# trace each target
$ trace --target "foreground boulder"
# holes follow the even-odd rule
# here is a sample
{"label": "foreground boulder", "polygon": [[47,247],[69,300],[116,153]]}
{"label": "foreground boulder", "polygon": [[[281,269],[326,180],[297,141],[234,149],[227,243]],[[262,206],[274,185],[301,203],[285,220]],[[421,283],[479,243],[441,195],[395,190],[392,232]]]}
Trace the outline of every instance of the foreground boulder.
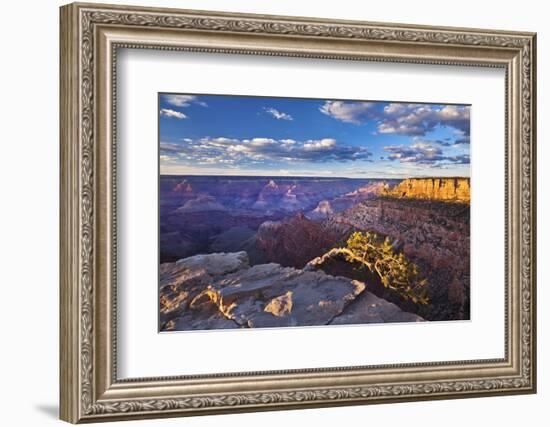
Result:
{"label": "foreground boulder", "polygon": [[245,251],[235,253],[217,253],[206,255],[198,255],[183,259],[173,263],[161,263],[159,274],[160,310],[160,320],[161,330],[217,329],[234,328],[238,326],[222,314],[214,304],[206,305],[200,310],[189,310],[190,303],[214,281],[218,278],[249,266],[248,257]]}
{"label": "foreground boulder", "polygon": [[335,277],[320,271],[306,271],[271,263],[250,267],[246,251],[237,253],[200,255],[161,265],[160,274],[160,296],[161,330],[176,330],[245,328],[324,325],[329,324],[382,323],[388,322],[421,321],[420,317],[404,312],[395,305],[377,297],[365,290],[366,286],[363,282],[342,277]]}

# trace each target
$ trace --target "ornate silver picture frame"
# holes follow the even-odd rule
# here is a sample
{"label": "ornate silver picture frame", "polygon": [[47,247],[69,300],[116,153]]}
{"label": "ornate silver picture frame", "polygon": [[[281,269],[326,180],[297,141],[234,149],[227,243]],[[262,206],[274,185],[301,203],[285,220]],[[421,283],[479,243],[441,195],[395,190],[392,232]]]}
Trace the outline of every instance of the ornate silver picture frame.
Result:
{"label": "ornate silver picture frame", "polygon": [[[61,7],[60,120],[61,149],[60,290],[60,417],[71,423],[300,408],[530,393],[536,392],[536,142],[536,35],[531,33],[346,21],[76,3]],[[505,217],[504,289],[505,301],[503,358],[430,362],[261,371],[121,379],[117,374],[117,345],[121,344],[117,329],[117,165],[116,62],[119,49],[138,49],[308,58],[397,63],[500,68],[505,71],[505,140],[502,145],[505,152]]]}

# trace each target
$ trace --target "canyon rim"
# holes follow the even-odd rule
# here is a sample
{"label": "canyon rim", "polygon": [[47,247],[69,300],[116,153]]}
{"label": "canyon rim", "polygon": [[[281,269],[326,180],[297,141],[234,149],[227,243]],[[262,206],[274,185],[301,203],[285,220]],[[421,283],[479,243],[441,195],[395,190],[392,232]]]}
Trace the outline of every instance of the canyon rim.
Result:
{"label": "canyon rim", "polygon": [[405,103],[398,102],[161,93],[159,99],[159,326],[161,332],[196,330],[469,320],[470,315],[470,105]]}

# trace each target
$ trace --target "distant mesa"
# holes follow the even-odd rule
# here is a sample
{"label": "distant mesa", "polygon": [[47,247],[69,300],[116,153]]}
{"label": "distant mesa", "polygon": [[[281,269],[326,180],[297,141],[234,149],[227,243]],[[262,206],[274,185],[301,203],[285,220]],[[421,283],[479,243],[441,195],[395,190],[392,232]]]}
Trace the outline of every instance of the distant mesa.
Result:
{"label": "distant mesa", "polygon": [[466,203],[470,203],[470,178],[456,178],[411,178],[403,180],[401,183],[391,189],[385,190],[382,195],[390,197],[403,198],[426,199],[440,201],[452,201]]}
{"label": "distant mesa", "polygon": [[189,213],[209,211],[226,211],[226,209],[223,205],[216,201],[214,197],[207,195],[200,195],[195,199],[189,200],[182,206],[175,211],[178,213]]}
{"label": "distant mesa", "polygon": [[275,181],[274,180],[270,180],[268,184],[267,184],[265,188],[279,189],[277,188],[279,188]]}
{"label": "distant mesa", "polygon": [[265,200],[265,199],[270,197],[271,196],[277,195],[281,196],[284,191],[278,186],[274,180],[270,180],[263,188],[260,192],[258,196],[258,200]]}
{"label": "distant mesa", "polygon": [[296,184],[277,184],[274,180],[270,180],[261,190],[258,195],[256,200],[252,206],[253,209],[258,210],[265,210],[269,212],[279,211],[294,212],[298,211],[307,207],[310,203],[308,199],[304,195],[299,192],[300,190]]}
{"label": "distant mesa", "polygon": [[187,180],[184,180],[179,183],[175,185],[172,191],[178,193],[186,193],[193,192],[193,189],[191,185]]}
{"label": "distant mesa", "polygon": [[362,199],[371,198],[376,196],[386,191],[390,188],[389,184],[385,181],[377,181],[379,182],[374,182],[367,185],[361,187],[354,191],[347,193],[344,197],[353,198],[357,198]]}
{"label": "distant mesa", "polygon": [[321,200],[323,201],[320,201],[316,208],[307,214],[307,217],[311,219],[323,219],[327,218],[331,215],[334,214],[334,210],[332,208],[330,201],[326,200]]}
{"label": "distant mesa", "polygon": [[326,219],[332,215],[339,213],[349,208],[358,203],[375,198],[390,188],[390,185],[385,181],[377,181],[362,186],[353,191],[349,192],[330,200],[321,200],[318,204],[316,208],[307,213],[307,218],[314,220],[319,220]]}

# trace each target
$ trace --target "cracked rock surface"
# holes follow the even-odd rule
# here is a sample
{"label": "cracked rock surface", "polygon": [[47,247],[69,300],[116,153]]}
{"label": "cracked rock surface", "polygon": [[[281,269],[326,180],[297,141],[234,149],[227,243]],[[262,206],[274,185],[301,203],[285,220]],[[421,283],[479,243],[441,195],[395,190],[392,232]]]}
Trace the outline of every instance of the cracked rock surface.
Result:
{"label": "cracked rock surface", "polygon": [[329,275],[321,271],[305,271],[273,263],[250,266],[246,252],[198,255],[171,263],[162,264],[160,270],[160,322],[162,331],[296,326],[423,321],[420,317],[403,311],[395,305],[368,292],[363,282]]}

